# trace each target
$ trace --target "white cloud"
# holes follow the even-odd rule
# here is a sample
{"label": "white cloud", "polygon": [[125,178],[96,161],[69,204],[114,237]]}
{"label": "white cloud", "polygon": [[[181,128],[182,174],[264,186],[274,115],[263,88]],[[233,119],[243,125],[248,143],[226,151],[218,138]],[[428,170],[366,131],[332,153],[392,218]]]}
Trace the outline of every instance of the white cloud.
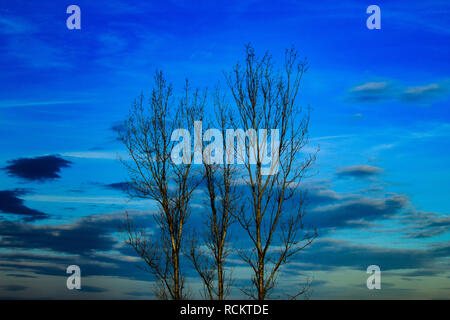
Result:
{"label": "white cloud", "polygon": [[388,85],[388,83],[386,82],[369,82],[362,85],[352,88],[351,91],[361,92],[362,91],[376,91],[385,89]]}

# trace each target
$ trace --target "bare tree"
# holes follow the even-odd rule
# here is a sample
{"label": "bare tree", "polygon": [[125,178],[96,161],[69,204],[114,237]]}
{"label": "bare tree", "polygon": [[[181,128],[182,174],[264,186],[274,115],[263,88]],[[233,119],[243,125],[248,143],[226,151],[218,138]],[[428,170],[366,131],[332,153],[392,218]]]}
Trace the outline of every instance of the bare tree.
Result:
{"label": "bare tree", "polygon": [[[316,153],[310,154],[303,150],[308,141],[309,109],[303,110],[296,102],[302,77],[308,68],[306,60],[299,60],[297,53],[294,49],[286,50],[284,66],[281,71],[274,71],[271,55],[267,53],[260,58],[256,56],[252,47],[247,45],[244,65],[238,63],[226,77],[238,114],[234,127],[246,130],[248,140],[245,140],[245,153],[240,155],[244,161],[244,174],[242,178],[243,185],[247,191],[248,197],[243,203],[248,203],[247,209],[235,213],[237,220],[251,240],[251,248],[239,250],[240,256],[251,268],[253,274],[252,281],[252,289],[243,289],[244,293],[251,297],[262,300],[269,297],[274,288],[281,267],[290,262],[293,257],[312,242],[316,236],[315,230],[311,233],[303,230],[302,219],[305,213],[304,196],[299,189],[303,177],[316,158]],[[265,172],[263,154],[267,148],[268,138],[275,139],[271,129],[279,129],[279,144],[271,152],[273,162],[269,173]],[[265,129],[272,132],[265,137],[248,134],[253,130]],[[251,157],[256,160],[252,165]]]}
{"label": "bare tree", "polygon": [[[186,298],[186,292],[184,286],[184,273],[182,269],[181,257],[185,225],[190,213],[189,203],[192,197],[193,192],[200,183],[199,175],[194,173],[190,160],[177,165],[170,159],[174,144],[171,138],[172,132],[179,128],[192,129],[197,116],[202,113],[206,99],[206,93],[190,89],[187,79],[182,98],[174,98],[172,87],[165,79],[162,72],[156,72],[154,78],[154,86],[147,105],[143,93],[136,99],[130,110],[128,119],[125,123],[124,129],[120,131],[120,139],[126,147],[130,160],[121,160],[129,172],[130,186],[129,190],[130,196],[153,200],[156,204],[159,211],[155,215],[155,228],[149,233],[145,227],[135,226],[127,214],[127,222],[124,228],[125,240],[146,263],[146,270],[152,273],[156,278],[158,283],[157,296],[162,299],[173,299],[177,300]],[[190,156],[183,153],[183,157]]]}
{"label": "bare tree", "polygon": [[[226,152],[216,156],[220,157],[216,163],[211,159],[211,155],[204,152],[204,175],[207,195],[205,219],[205,227],[202,239],[197,235],[192,235],[189,256],[192,263],[204,283],[204,297],[213,300],[222,300],[229,295],[232,281],[231,274],[226,272],[226,260],[230,253],[229,240],[229,229],[233,221],[233,216],[240,210],[239,199],[236,189],[235,179],[235,170],[232,164],[226,162]],[[232,117],[229,106],[221,94],[218,86],[214,96],[214,110],[213,121],[209,121],[208,127],[219,128],[222,148],[226,150],[225,137],[227,128],[231,126]]]}

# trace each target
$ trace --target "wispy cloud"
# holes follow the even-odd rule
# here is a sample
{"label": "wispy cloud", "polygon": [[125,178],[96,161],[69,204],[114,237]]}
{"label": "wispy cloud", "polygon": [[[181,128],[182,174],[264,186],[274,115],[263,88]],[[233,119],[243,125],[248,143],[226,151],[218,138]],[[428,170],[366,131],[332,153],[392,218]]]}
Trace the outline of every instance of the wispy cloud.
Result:
{"label": "wispy cloud", "polygon": [[5,55],[14,59],[20,60],[29,66],[37,68],[48,67],[67,67],[70,65],[61,47],[41,38],[37,26],[29,21],[22,18],[3,15],[0,14],[0,34],[5,35]]}
{"label": "wispy cloud", "polygon": [[433,212],[429,212],[412,210],[408,212],[404,215],[399,218],[402,224],[407,226],[401,231],[405,233],[405,238],[413,238],[418,239],[435,237],[443,234],[450,233],[450,216],[438,214]]}
{"label": "wispy cloud", "polygon": [[429,84],[429,85],[413,87],[407,88],[403,93],[401,97],[404,101],[411,102],[420,102],[427,101],[445,92],[445,89],[441,85],[435,84]]}
{"label": "wispy cloud", "polygon": [[349,99],[354,102],[365,103],[370,103],[390,101],[398,101],[408,103],[418,103],[429,102],[437,98],[442,97],[447,93],[446,85],[442,84],[434,83],[422,86],[406,87],[395,86],[387,81],[383,81],[379,82],[368,82],[349,89]]}
{"label": "wispy cloud", "polygon": [[351,89],[351,91],[356,92],[363,92],[367,93],[372,92],[379,92],[384,90],[388,87],[388,83],[386,82],[370,82],[363,84],[364,85],[357,86]]}
{"label": "wispy cloud", "polygon": [[105,152],[97,151],[73,151],[69,152],[64,152],[60,154],[67,157],[79,158],[90,159],[101,159],[110,160],[127,159],[129,158],[127,154],[123,151],[103,151]]}
{"label": "wispy cloud", "polygon": [[64,52],[62,47],[53,45],[47,41],[42,40],[27,34],[9,39],[6,46],[8,56],[21,61],[28,66],[35,68],[67,68],[71,67],[71,63],[68,61],[67,56]]}
{"label": "wispy cloud", "polygon": [[359,85],[350,89],[351,99],[360,102],[378,102],[384,100],[388,98],[392,95],[391,88],[387,82],[384,81],[380,82],[370,82]]}
{"label": "wispy cloud", "polygon": [[328,136],[314,137],[309,140],[311,141],[318,141],[327,140],[342,139],[354,137],[356,135],[335,135],[331,136]]}
{"label": "wispy cloud", "polygon": [[75,104],[79,104],[91,102],[88,100],[50,100],[48,101],[0,101],[0,108],[20,107],[39,106],[58,105]]}
{"label": "wispy cloud", "polygon": [[4,47],[4,56],[2,56],[2,60],[6,58],[11,58],[15,60],[20,60],[28,66],[35,68],[45,68],[66,67],[70,66],[61,46],[57,46],[49,41],[41,38],[38,30],[38,26],[26,19],[4,15],[0,14],[0,34],[4,35],[5,42]]}
{"label": "wispy cloud", "polygon": [[32,33],[36,30],[35,26],[28,22],[22,19],[17,17],[13,17],[2,15],[0,13],[0,34],[11,35],[15,35],[29,33],[27,34]]}

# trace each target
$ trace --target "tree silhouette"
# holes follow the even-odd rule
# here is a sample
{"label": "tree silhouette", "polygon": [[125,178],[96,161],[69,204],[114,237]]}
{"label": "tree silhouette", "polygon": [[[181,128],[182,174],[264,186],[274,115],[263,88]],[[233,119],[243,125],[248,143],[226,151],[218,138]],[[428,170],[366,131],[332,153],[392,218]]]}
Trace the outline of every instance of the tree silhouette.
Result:
{"label": "tree silhouette", "polygon": [[[295,49],[286,50],[284,68],[275,72],[271,56],[267,53],[259,59],[251,46],[247,46],[244,65],[238,63],[226,77],[238,114],[233,127],[251,130],[278,128],[279,132],[279,143],[272,151],[272,162],[278,153],[278,165],[272,166],[268,175],[263,170],[264,159],[262,155],[267,147],[267,140],[255,135],[245,143],[245,154],[240,153],[244,160],[245,174],[241,177],[249,195],[244,202],[248,204],[245,210],[236,212],[236,219],[249,237],[252,246],[250,250],[244,249],[239,250],[240,257],[250,266],[253,274],[252,280],[253,289],[242,291],[249,296],[261,300],[268,297],[275,285],[281,267],[291,261],[294,256],[311,243],[317,235],[315,231],[311,233],[303,231],[302,219],[305,213],[304,195],[299,189],[303,177],[315,160],[316,154],[307,154],[300,159],[308,140],[309,115],[310,109],[304,110],[296,103],[302,78],[308,67],[306,60],[300,60]],[[250,160],[252,156],[257,160],[253,166]]]}
{"label": "tree silhouette", "polygon": [[[134,101],[124,128],[120,133],[120,139],[126,147],[131,160],[122,161],[128,170],[130,181],[129,195],[154,200],[158,208],[155,218],[156,226],[150,233],[144,226],[135,226],[128,215],[124,228],[125,240],[145,262],[148,270],[155,276],[159,284],[156,296],[163,299],[186,299],[183,256],[189,259],[204,284],[204,297],[208,299],[224,299],[230,293],[231,279],[226,262],[230,254],[230,227],[234,221],[248,237],[248,241],[236,251],[252,272],[252,287],[240,289],[250,297],[262,300],[270,297],[274,290],[282,266],[289,263],[302,250],[311,244],[318,234],[304,230],[302,219],[305,214],[305,194],[300,187],[307,171],[315,161],[317,152],[307,153],[304,148],[308,143],[310,108],[302,109],[297,102],[302,77],[308,68],[306,60],[300,60],[295,49],[286,50],[284,67],[276,71],[269,53],[257,58],[252,47],[247,45],[245,62],[236,64],[230,73],[225,75],[230,96],[221,95],[219,85],[211,99],[213,115],[206,116],[207,93],[191,89],[187,80],[181,98],[176,99],[161,72],[156,72],[154,86],[147,105],[142,94]],[[204,228],[201,232],[198,228],[187,238],[186,224],[191,211],[190,204],[193,194],[203,181],[206,194],[203,215]],[[218,147],[226,152],[212,154],[211,148],[205,148],[203,133],[196,130],[195,121],[205,121],[207,128],[215,127],[221,140]],[[173,132],[180,127],[194,133],[194,147],[191,151],[191,137],[183,137],[183,161],[175,163],[171,157],[175,145],[171,138]],[[199,147],[201,151],[202,165],[191,164]],[[303,287],[290,297],[295,298],[307,290]],[[272,159],[267,167],[267,151]],[[238,161],[236,166],[231,156],[236,156]]]}
{"label": "tree silhouette", "polygon": [[126,147],[131,161],[122,161],[128,171],[131,186],[128,190],[131,196],[152,200],[156,202],[159,211],[154,215],[157,228],[150,235],[144,226],[135,226],[127,214],[127,222],[124,227],[125,240],[147,264],[147,270],[155,276],[159,284],[157,292],[157,296],[162,299],[172,299],[177,300],[187,298],[184,289],[184,273],[181,269],[181,257],[185,225],[190,213],[189,203],[193,192],[201,181],[190,162],[177,165],[171,161],[171,153],[175,143],[171,139],[171,133],[178,128],[192,128],[197,115],[201,114],[205,101],[206,95],[197,90],[191,90],[187,81],[184,90],[183,95],[178,101],[174,98],[172,86],[168,84],[161,71],[155,73],[154,80],[154,87],[147,105],[143,94],[136,99],[130,110],[128,119],[120,133],[120,139]]}
{"label": "tree silhouette", "polygon": [[[203,156],[207,161],[203,162],[204,169],[203,174],[206,187],[206,211],[204,215],[204,230],[200,235],[196,233],[191,236],[190,249],[187,255],[204,284],[204,297],[211,300],[222,300],[229,295],[232,281],[231,274],[226,272],[226,260],[230,254],[229,235],[229,229],[234,220],[234,215],[243,208],[239,203],[239,196],[235,180],[236,176],[236,170],[232,164],[226,162],[226,152],[222,153],[220,163],[213,163],[209,162],[210,155],[204,152]],[[232,121],[231,111],[224,96],[220,94],[220,89],[218,85],[213,98],[214,109],[209,121],[206,121],[207,126],[216,128],[220,131],[222,148],[226,151],[226,144],[223,138],[226,134],[226,129],[231,127]]]}

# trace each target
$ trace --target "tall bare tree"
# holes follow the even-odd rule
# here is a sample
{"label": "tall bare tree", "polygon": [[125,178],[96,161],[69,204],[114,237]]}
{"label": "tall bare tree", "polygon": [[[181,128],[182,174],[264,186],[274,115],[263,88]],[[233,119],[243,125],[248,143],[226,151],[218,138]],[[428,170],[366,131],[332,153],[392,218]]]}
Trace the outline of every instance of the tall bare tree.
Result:
{"label": "tall bare tree", "polygon": [[158,211],[155,215],[155,227],[150,234],[144,226],[135,226],[127,214],[127,222],[124,228],[125,240],[146,263],[146,270],[152,273],[158,281],[157,296],[162,299],[173,299],[177,300],[186,298],[184,283],[184,274],[181,261],[185,225],[190,213],[189,203],[192,197],[193,192],[200,183],[199,175],[195,173],[190,161],[176,164],[170,159],[174,144],[170,137],[174,130],[181,128],[191,130],[198,115],[202,114],[206,99],[206,93],[191,89],[187,80],[182,97],[178,99],[174,97],[172,86],[168,84],[162,73],[157,71],[154,77],[154,87],[147,102],[143,94],[136,99],[130,110],[128,119],[125,123],[124,129],[119,132],[121,140],[126,147],[130,160],[122,160],[128,171],[130,182],[129,192],[131,196],[141,198],[153,200],[157,205]]}
{"label": "tall bare tree", "polygon": [[[303,229],[302,219],[305,213],[304,198],[299,189],[303,177],[316,158],[316,153],[307,153],[304,148],[308,142],[309,110],[302,109],[297,102],[302,77],[308,68],[306,60],[300,60],[295,49],[286,50],[284,66],[281,70],[274,70],[272,57],[267,53],[259,59],[251,46],[246,46],[246,60],[242,65],[238,63],[226,77],[238,115],[233,128],[241,128],[247,132],[244,154],[240,154],[244,161],[244,174],[241,179],[249,197],[243,202],[248,203],[247,209],[236,212],[236,219],[245,231],[251,241],[251,248],[239,250],[240,256],[251,268],[253,274],[252,281],[252,290],[244,289],[243,292],[251,297],[262,300],[269,297],[275,286],[281,267],[290,262],[293,257],[310,244],[316,236],[316,231],[308,232]],[[271,152],[273,162],[268,174],[264,170],[264,159],[263,154],[267,149],[267,140],[277,138],[271,133],[270,129],[278,129],[279,143]],[[268,136],[249,135],[250,130],[267,129]]]}
{"label": "tall bare tree", "polygon": [[[236,171],[233,165],[226,162],[226,152],[215,156],[215,160],[221,160],[216,163],[211,159],[211,155],[204,151],[204,178],[207,196],[206,211],[204,215],[205,228],[201,238],[197,234],[192,236],[190,250],[188,254],[193,265],[203,281],[204,287],[204,297],[213,300],[222,300],[229,295],[232,281],[231,274],[226,272],[226,260],[230,253],[229,238],[229,229],[234,220],[233,216],[240,210],[239,199],[234,179]],[[224,151],[227,147],[224,138],[226,134],[226,128],[231,127],[232,118],[229,106],[218,87],[214,95],[214,106],[213,115],[207,118],[214,119],[206,122],[208,127],[218,128],[221,146]]]}

